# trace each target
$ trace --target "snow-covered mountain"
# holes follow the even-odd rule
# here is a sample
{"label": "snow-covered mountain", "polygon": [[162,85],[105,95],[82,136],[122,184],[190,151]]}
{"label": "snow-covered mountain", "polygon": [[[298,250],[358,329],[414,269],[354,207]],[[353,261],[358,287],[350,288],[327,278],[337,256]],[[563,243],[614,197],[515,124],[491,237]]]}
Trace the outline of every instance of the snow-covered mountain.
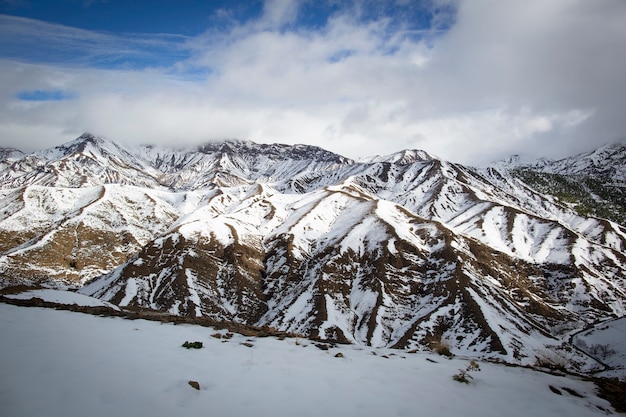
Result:
{"label": "snow-covered mountain", "polygon": [[199,316],[274,327],[315,337],[376,346],[419,348],[447,345],[453,350],[493,355],[515,362],[531,363],[546,346],[562,346],[583,369],[598,365],[579,350],[569,348],[568,334],[596,321],[624,315],[626,292],[626,230],[616,222],[580,215],[567,205],[534,189],[504,168],[477,169],[443,161],[422,151],[407,150],[396,154],[354,161],[313,146],[261,145],[246,141],[217,142],[195,149],[172,149],[150,146],[126,147],[86,134],[63,146],[27,155],[12,154],[1,162],[0,183],[0,275],[5,285],[18,282],[58,281],[81,287],[80,292],[125,307],[148,308],[186,316]]}
{"label": "snow-covered mountain", "polygon": [[0,171],[2,171],[12,164],[14,162],[19,159],[20,159],[25,155],[21,151],[11,148],[4,148],[0,147]]}
{"label": "snow-covered mountain", "polygon": [[542,172],[569,175],[582,175],[606,180],[608,182],[617,184],[626,182],[626,140],[614,143],[607,144],[593,151],[557,160],[543,159],[534,163],[522,164],[521,167],[531,169]]}
{"label": "snow-covered mountain", "polygon": [[626,140],[603,146],[593,151],[557,160],[542,159],[534,162],[522,163],[519,158],[515,158],[495,164],[495,168],[508,173],[515,177],[520,179],[535,190],[556,200],[559,204],[568,206],[583,216],[593,216],[605,218],[616,222],[622,225],[626,225]]}

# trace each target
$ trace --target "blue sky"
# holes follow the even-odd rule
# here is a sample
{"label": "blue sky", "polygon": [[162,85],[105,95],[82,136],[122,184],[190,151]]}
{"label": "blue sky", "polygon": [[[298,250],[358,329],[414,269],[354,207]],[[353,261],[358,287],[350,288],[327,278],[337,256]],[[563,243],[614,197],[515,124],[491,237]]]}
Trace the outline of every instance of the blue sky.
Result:
{"label": "blue sky", "polygon": [[166,33],[193,36],[200,34],[214,24],[219,10],[230,10],[239,20],[244,21],[260,13],[263,3],[259,1],[251,1],[239,4],[235,7],[229,7],[230,1],[194,1],[190,0],[168,1],[161,0],[145,1],[111,0],[98,1],[64,0],[54,1],[36,0],[3,2],[1,11],[6,14],[30,18],[82,29],[123,33],[149,33],[153,34]]}
{"label": "blue sky", "polygon": [[625,105],[626,83],[621,82],[626,69],[626,2],[619,0],[513,0],[505,2],[493,0],[278,0],[240,1],[0,0],[0,145],[32,150],[58,145],[88,130],[119,142],[190,145],[226,138],[243,138],[260,142],[311,143],[353,158],[414,148],[423,149],[449,160],[479,165],[516,153],[529,156],[565,156],[626,137]]}
{"label": "blue sky", "polygon": [[[138,70],[155,67],[170,68],[180,62],[192,59],[194,38],[220,34],[262,19],[269,9],[263,1],[234,1],[166,0],[144,1],[112,0],[63,0],[54,2],[42,0],[14,0],[1,2],[0,12],[7,14],[3,19],[5,36],[0,41],[3,57],[34,63],[55,63],[61,65],[80,65],[101,68]],[[295,2],[278,0],[275,13],[295,13],[294,17],[275,22],[272,29],[284,32],[311,32],[324,29],[334,15],[349,11],[360,24],[368,24],[382,18],[388,20],[388,30],[391,36],[394,30],[412,31],[420,37],[424,31],[432,34],[432,19],[435,11],[429,3],[413,2],[398,4],[392,1],[375,1],[368,4],[328,1],[313,1]],[[190,66],[189,70],[195,77],[212,72],[210,67],[201,68]],[[330,59],[347,57],[352,54],[348,50],[339,52]],[[289,11],[297,3],[297,11]]]}
{"label": "blue sky", "polygon": [[[259,18],[267,8],[263,0],[234,1],[222,0],[167,0],[139,1],[117,0],[61,0],[52,2],[43,0],[15,0],[0,2],[0,13],[46,21],[77,28],[120,33],[177,34],[188,36],[200,35],[210,28],[222,28],[229,22],[240,24]],[[363,1],[311,0],[298,3],[297,18],[291,22],[286,22],[285,27],[321,28],[325,26],[329,17],[336,13],[347,9],[358,15],[358,19],[364,22],[378,19],[382,16],[405,22],[420,28],[430,28],[433,15],[443,8],[453,9],[450,5],[443,4],[434,6],[432,2],[416,1]],[[276,4],[286,4],[291,3],[280,1]]]}

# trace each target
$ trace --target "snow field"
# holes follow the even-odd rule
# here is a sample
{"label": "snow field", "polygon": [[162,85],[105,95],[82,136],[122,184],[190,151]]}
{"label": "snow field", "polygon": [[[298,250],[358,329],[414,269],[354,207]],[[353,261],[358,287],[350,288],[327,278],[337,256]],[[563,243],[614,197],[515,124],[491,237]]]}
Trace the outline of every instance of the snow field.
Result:
{"label": "snow field", "polygon": [[97,307],[102,306],[111,308],[120,311],[119,307],[111,303],[78,293],[68,291],[49,289],[35,289],[15,294],[8,294],[4,296],[8,298],[28,300],[34,298],[40,298],[44,301],[70,305],[75,304],[80,306]]}
{"label": "snow field", "polygon": [[[475,379],[468,385],[455,382],[451,377],[470,362],[459,357],[451,360],[429,354],[411,354],[398,350],[340,346],[323,351],[304,339],[248,338],[237,334],[228,340],[210,337],[216,330],[197,326],[164,324],[149,321],[99,317],[71,312],[0,304],[0,368],[0,402],[5,416],[96,416],[127,415],[163,416],[207,415],[224,416],[456,416],[597,416],[610,409],[609,404],[595,396],[593,384],[575,379],[548,375],[530,370],[480,362],[481,371],[473,374]],[[181,348],[184,341],[202,341],[205,348],[197,350]],[[188,386],[190,379],[200,383],[200,391]],[[566,393],[565,387],[585,397],[581,398]],[[562,395],[553,394],[549,386],[561,389]],[[340,351],[345,357],[334,357]]]}

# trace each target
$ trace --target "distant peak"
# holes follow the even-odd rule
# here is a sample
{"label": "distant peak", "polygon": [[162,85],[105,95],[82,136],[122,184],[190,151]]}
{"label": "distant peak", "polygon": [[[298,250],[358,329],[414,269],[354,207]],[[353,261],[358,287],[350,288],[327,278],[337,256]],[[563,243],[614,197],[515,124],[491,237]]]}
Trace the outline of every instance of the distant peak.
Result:
{"label": "distant peak", "polygon": [[389,155],[381,156],[376,156],[364,159],[363,162],[385,162],[403,165],[411,164],[411,163],[423,161],[431,161],[439,159],[432,155],[427,152],[422,150],[412,149],[407,149]]}
{"label": "distant peak", "polygon": [[607,154],[622,153],[626,147],[626,139],[617,142],[606,144],[593,151],[588,153],[588,155],[600,155]]}
{"label": "distant peak", "polygon": [[84,132],[83,134],[79,136],[76,140],[95,140],[96,138],[97,137],[93,134],[89,132]]}
{"label": "distant peak", "polygon": [[351,163],[351,160],[340,155],[331,152],[317,146],[297,144],[297,145],[256,143],[249,140],[230,140],[211,142],[204,145],[199,148],[200,152],[207,153],[218,152],[242,156],[244,155],[250,157],[263,155],[280,160],[284,159],[305,160],[320,161],[340,163]]}
{"label": "distant peak", "polygon": [[591,178],[599,178],[605,181],[609,178],[613,183],[624,183],[626,176],[626,142],[623,140],[617,142],[606,144],[591,151],[559,159],[553,159],[543,158],[527,161],[517,160],[513,157],[506,160],[500,161],[491,165],[492,167],[508,169],[521,169],[553,174],[585,176]]}
{"label": "distant peak", "polygon": [[528,159],[528,156],[518,154],[514,154],[500,160],[495,161],[488,165],[490,167],[504,169],[515,169],[525,167],[530,165],[528,164],[540,163],[544,165],[550,163],[551,160],[544,158],[533,160]]}
{"label": "distant peak", "polygon": [[108,141],[101,137],[95,135],[89,132],[86,132],[81,135],[75,139],[60,146],[63,148],[73,148],[78,146],[82,147],[86,144],[93,144],[95,145],[107,143]]}
{"label": "distant peak", "polygon": [[110,153],[112,150],[121,148],[120,146],[104,138],[95,135],[89,132],[86,132],[75,139],[53,148],[38,152],[38,154],[46,159],[54,159],[63,156],[69,156],[75,154],[84,153],[88,151],[98,154],[105,153]]}
{"label": "distant peak", "polygon": [[512,164],[515,163],[519,163],[520,161],[520,156],[519,154],[516,154],[512,155],[505,161]]}
{"label": "distant peak", "polygon": [[399,153],[403,156],[402,157],[400,162],[410,163],[420,161],[428,161],[438,159],[434,156],[423,150],[409,149],[411,150],[405,150]]}
{"label": "distant peak", "polygon": [[3,161],[9,159],[16,158],[20,158],[24,156],[23,152],[17,149],[8,147],[6,148],[0,147],[0,161]]}

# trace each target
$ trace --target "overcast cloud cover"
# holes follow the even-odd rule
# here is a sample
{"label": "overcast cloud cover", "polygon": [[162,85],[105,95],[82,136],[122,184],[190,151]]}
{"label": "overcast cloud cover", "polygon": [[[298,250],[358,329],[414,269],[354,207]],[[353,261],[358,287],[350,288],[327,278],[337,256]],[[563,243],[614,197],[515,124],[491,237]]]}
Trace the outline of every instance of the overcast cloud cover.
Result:
{"label": "overcast cloud cover", "polygon": [[[30,151],[58,145],[89,131],[121,143],[192,145],[218,139],[237,138],[268,142],[314,144],[352,158],[391,153],[406,148],[423,149],[450,161],[480,165],[517,153],[530,157],[563,157],[626,138],[626,0],[488,0],[366,1],[267,0],[263,3],[225,2],[204,14],[205,27],[192,34],[165,28],[161,31],[102,30],[85,23],[73,26],[26,17],[36,2],[0,0],[0,135],[0,145]],[[83,14],[97,7],[115,7],[115,1],[66,1]]]}

